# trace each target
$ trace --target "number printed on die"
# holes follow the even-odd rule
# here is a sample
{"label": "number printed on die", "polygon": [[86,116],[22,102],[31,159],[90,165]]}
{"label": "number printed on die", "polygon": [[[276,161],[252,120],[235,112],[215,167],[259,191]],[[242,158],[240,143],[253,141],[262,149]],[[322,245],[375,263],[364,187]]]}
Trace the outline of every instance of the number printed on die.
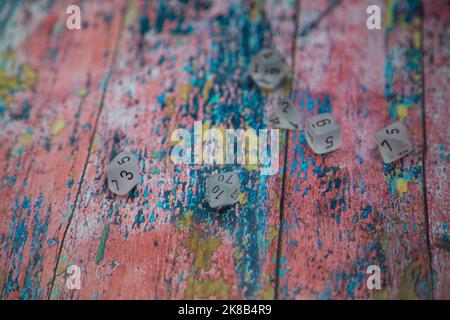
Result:
{"label": "number printed on die", "polygon": [[112,192],[120,195],[124,195],[127,193],[137,184],[139,175],[139,167],[137,159],[131,154],[126,152],[122,152],[113,159],[108,167],[108,182],[109,188]]}
{"label": "number printed on die", "polygon": [[240,180],[237,171],[232,171],[213,175],[208,177],[206,181],[206,187],[207,197],[209,204],[211,208],[215,208],[227,206],[234,204],[238,200],[240,192]]}
{"label": "number printed on die", "polygon": [[273,89],[281,83],[287,72],[288,68],[285,60],[283,56],[277,51],[273,49],[264,49],[253,57],[250,63],[249,67],[249,71],[250,75],[255,83],[260,87],[264,89]]}
{"label": "number printed on die", "polygon": [[379,151],[385,163],[390,163],[399,159],[403,157],[412,151],[412,146],[409,140],[406,127],[401,121],[398,121],[393,123],[382,129],[376,133],[376,137]]}
{"label": "number printed on die", "polygon": [[337,122],[330,113],[323,113],[316,116],[307,119],[306,124],[306,139],[309,146],[310,146],[314,153],[318,154],[322,154],[330,152],[340,148],[342,140],[342,130]]}
{"label": "number printed on die", "polygon": [[299,116],[292,102],[289,98],[278,98],[270,102],[267,107],[271,107],[272,111],[269,117],[267,125],[272,128],[286,129],[291,130],[301,130],[301,126]]}

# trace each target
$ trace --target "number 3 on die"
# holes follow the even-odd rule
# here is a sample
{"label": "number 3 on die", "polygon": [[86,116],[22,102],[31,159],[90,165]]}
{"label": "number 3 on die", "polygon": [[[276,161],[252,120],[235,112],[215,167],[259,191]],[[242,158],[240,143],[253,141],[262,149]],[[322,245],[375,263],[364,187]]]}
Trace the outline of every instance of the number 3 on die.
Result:
{"label": "number 3 on die", "polygon": [[124,195],[128,193],[138,182],[139,172],[139,167],[137,159],[131,154],[126,152],[122,152],[113,159],[108,167],[108,182],[109,188],[112,192],[120,195]]}

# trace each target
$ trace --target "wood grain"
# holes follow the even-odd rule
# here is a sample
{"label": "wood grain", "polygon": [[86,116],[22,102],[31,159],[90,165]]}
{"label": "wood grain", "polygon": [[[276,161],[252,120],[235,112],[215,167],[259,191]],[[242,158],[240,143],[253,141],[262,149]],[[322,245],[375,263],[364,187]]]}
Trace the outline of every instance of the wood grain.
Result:
{"label": "wood grain", "polygon": [[[165,1],[80,1],[83,24],[81,31],[68,31],[65,26],[67,1],[4,2],[0,4],[0,274],[0,299],[380,299],[450,299],[448,147],[449,28],[448,1],[364,0],[300,0]],[[281,131],[279,174],[263,177],[256,166],[173,165],[169,137],[176,128],[192,129],[195,121],[201,121],[204,128],[263,128],[264,105],[268,98],[278,95],[291,95],[303,120],[318,113],[331,111],[343,129],[343,148],[324,156],[315,155],[307,145],[303,132]],[[276,47],[287,59],[293,71],[278,91],[260,91],[248,80],[247,67],[252,56],[264,47]],[[210,210],[205,197],[205,178],[211,173],[239,169],[242,187],[241,203],[224,210]],[[138,156],[142,171],[138,186],[126,197],[115,196],[107,189],[106,168],[112,158],[124,149]],[[375,132],[397,119],[404,121],[414,148],[413,153],[390,165],[384,165],[375,144]],[[366,29],[366,7],[377,3],[382,9],[383,30]],[[382,290],[368,290],[366,269],[370,264],[381,267]],[[81,290],[67,289],[67,267],[76,264],[81,268]]]}
{"label": "wood grain", "polygon": [[449,224],[450,220],[450,208],[449,195],[450,191],[448,174],[450,154],[449,150],[450,132],[448,124],[449,114],[448,102],[450,98],[449,90],[450,80],[450,73],[449,69],[450,63],[449,47],[450,31],[449,3],[445,1],[426,1],[423,3],[424,9],[424,40],[423,49],[424,57],[425,97],[426,141],[427,145],[425,166],[426,180],[429,229],[432,257],[433,279],[435,298],[440,299],[450,299],[450,242],[449,238],[450,230]]}
{"label": "wood grain", "polygon": [[89,142],[92,138],[103,91],[103,86],[108,76],[112,54],[120,24],[120,9],[117,15],[113,14],[119,2],[109,2],[103,6],[99,3],[85,2],[83,8],[85,25],[83,32],[66,30],[65,24],[67,3],[57,1],[50,7],[43,3],[29,4],[8,2],[2,9],[8,11],[8,18],[2,26],[2,32],[8,36],[6,42],[2,42],[2,68],[0,72],[2,108],[0,133],[2,142],[1,154],[0,217],[0,288],[3,299],[46,299],[49,295],[61,243],[71,215],[83,169],[87,159]]}
{"label": "wood grain", "polygon": [[[205,127],[226,128],[261,128],[264,96],[242,77],[251,57],[263,47],[277,44],[282,53],[290,57],[295,31],[294,9],[286,2],[193,2],[172,6],[163,1],[149,4],[138,1],[126,7],[125,28],[119,44],[119,50],[98,128],[91,150],[80,198],[65,240],[52,295],[53,299],[82,298],[112,299],[117,298],[149,299],[214,298],[273,298],[278,225],[281,178],[277,176],[261,176],[255,168],[230,165],[218,168],[207,165],[174,165],[170,159],[170,134],[177,128],[192,128],[195,120],[202,121]],[[137,187],[127,198],[113,196],[107,191],[105,170],[110,160],[123,149],[133,152],[140,160],[142,177]],[[205,179],[208,174],[232,168],[240,169],[242,192],[240,204],[228,210],[214,211],[208,208],[205,196]],[[78,264],[82,270],[83,291],[66,290],[64,270],[71,264]]]}
{"label": "wood grain", "polygon": [[[385,18],[384,30],[370,30],[365,27],[367,1],[343,1],[333,7],[324,2],[302,1],[300,9],[300,36],[296,53],[296,65],[294,76],[294,98],[299,111],[305,118],[323,112],[332,112],[342,128],[343,142],[340,150],[324,156],[315,155],[307,145],[303,133],[291,135],[289,143],[280,271],[279,298],[292,299],[431,298],[430,268],[422,190],[423,173],[422,156],[421,85],[421,25],[420,4],[405,1],[369,2],[382,6]],[[415,150],[412,154],[391,165],[384,165],[376,147],[375,132],[397,119],[402,119],[407,126]],[[382,290],[368,290],[366,270],[369,265],[378,265],[381,269]]]}

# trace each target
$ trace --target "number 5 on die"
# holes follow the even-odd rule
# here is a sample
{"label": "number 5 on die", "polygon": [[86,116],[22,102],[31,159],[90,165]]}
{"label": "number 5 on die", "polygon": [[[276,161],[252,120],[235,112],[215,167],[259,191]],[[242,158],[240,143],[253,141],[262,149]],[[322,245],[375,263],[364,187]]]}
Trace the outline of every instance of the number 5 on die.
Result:
{"label": "number 5 on die", "polygon": [[138,161],[131,153],[125,152],[120,152],[111,162],[108,167],[107,176],[108,174],[108,184],[109,188],[112,192],[116,194],[123,195],[127,194],[138,182],[139,174],[139,166]]}

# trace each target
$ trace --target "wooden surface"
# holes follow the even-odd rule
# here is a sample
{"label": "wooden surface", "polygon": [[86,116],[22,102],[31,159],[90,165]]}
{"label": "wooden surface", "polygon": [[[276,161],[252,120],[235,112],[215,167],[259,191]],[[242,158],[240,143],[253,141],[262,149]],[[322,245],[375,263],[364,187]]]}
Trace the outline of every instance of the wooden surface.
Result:
{"label": "wooden surface", "polygon": [[425,102],[424,106],[425,122],[425,139],[427,147],[425,157],[426,190],[427,216],[429,227],[429,239],[431,262],[431,267],[433,271],[433,285],[436,298],[445,299],[450,299],[450,278],[449,213],[449,198],[450,188],[448,178],[448,172],[450,159],[448,142],[450,141],[450,130],[448,125],[449,113],[448,103],[450,96],[449,90],[450,76],[448,67],[450,63],[449,46],[450,37],[449,6],[443,7],[441,1],[427,1],[424,6],[424,37],[423,46],[424,58],[423,62],[424,74],[424,88]]}
{"label": "wooden surface", "polygon": [[[118,0],[105,2],[85,1],[81,3],[83,30],[66,30],[65,23],[67,2],[3,2],[0,6],[0,138],[0,298],[5,299],[187,299],[195,298],[278,299],[450,299],[449,186],[447,172],[449,162],[448,91],[450,77],[449,44],[450,7],[446,0],[412,1],[309,1],[303,0],[151,2]],[[176,128],[190,128],[200,119],[207,128],[263,128],[263,102],[275,93],[291,95],[302,119],[321,112],[332,112],[343,128],[343,146],[329,155],[315,155],[306,144],[303,132],[281,131],[280,170],[276,176],[261,176],[258,169],[251,166],[174,165],[170,159],[170,135]],[[292,71],[277,92],[259,92],[244,76],[251,57],[263,47],[276,47],[287,59]],[[227,210],[210,211],[205,196],[204,182],[207,175],[231,167],[240,170],[242,193],[239,204]],[[115,196],[107,190],[106,168],[110,160],[121,150],[130,150],[140,159],[141,181],[128,197]],[[415,151],[400,161],[385,166],[375,146],[375,131],[396,120],[404,120]],[[366,29],[366,7],[372,3],[382,6],[383,30]],[[66,267],[75,264],[81,267],[81,290],[69,290],[66,286]],[[367,290],[367,266],[376,264],[381,268],[382,290]]]}

